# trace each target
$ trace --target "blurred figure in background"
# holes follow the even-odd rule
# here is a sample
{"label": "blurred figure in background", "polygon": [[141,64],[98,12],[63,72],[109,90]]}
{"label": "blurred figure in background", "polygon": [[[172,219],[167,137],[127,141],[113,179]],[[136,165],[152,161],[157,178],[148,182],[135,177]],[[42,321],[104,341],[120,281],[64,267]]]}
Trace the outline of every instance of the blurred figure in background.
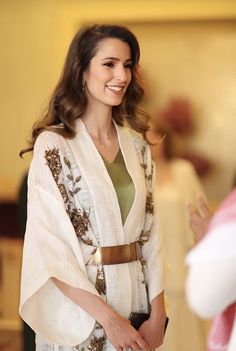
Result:
{"label": "blurred figure in background", "polygon": [[[225,200],[211,220],[210,224],[206,230],[207,223],[209,223],[209,210],[206,203],[202,202],[200,205],[200,212],[191,205],[189,209],[191,218],[191,225],[197,238],[202,239],[200,243],[187,255],[186,260],[189,267],[186,288],[188,300],[191,308],[203,318],[211,318],[216,316],[212,324],[208,339],[208,351],[236,351],[236,187]],[[206,236],[202,235],[205,226]]]}
{"label": "blurred figure in background", "polygon": [[170,321],[163,346],[163,350],[168,351],[200,351],[205,350],[205,331],[204,322],[189,310],[185,297],[185,289],[186,267],[184,263],[184,259],[188,251],[194,244],[194,236],[189,225],[189,217],[187,207],[187,203],[196,203],[197,199],[203,192],[199,179],[192,165],[189,161],[174,157],[173,149],[174,151],[172,135],[169,130],[160,128],[153,126],[147,134],[148,139],[151,144],[151,150],[153,159],[156,164],[156,184],[159,203],[158,210],[161,230],[163,237],[163,242],[164,256],[166,259],[166,277],[165,292],[167,296],[167,304]]}

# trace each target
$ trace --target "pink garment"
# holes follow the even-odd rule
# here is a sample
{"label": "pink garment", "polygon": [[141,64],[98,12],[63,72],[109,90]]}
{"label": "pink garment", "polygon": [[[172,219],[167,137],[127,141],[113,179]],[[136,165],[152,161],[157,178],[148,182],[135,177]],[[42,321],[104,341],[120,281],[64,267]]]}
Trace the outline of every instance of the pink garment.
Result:
{"label": "pink garment", "polygon": [[[207,351],[227,351],[232,329],[236,315],[236,303],[234,303],[227,308],[227,309],[214,319],[211,328],[208,338],[208,346]],[[217,226],[221,226],[228,223],[232,221],[236,223],[236,188],[225,200],[213,218],[210,225],[209,230]]]}
{"label": "pink garment", "polygon": [[236,223],[236,188],[234,188],[234,189],[226,198],[221,205],[212,219],[210,225],[208,229],[208,232],[217,226],[226,224],[232,221]]}
{"label": "pink garment", "polygon": [[227,351],[228,346],[230,338],[236,312],[236,303],[235,303],[230,306],[221,314],[214,319],[212,325],[208,338],[208,351]]}

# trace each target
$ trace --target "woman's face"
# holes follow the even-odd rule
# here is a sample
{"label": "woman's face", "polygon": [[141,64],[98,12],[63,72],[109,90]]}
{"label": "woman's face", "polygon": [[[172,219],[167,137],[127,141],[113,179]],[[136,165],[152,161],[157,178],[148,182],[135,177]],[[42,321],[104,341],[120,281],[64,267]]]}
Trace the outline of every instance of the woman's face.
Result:
{"label": "woman's face", "polygon": [[86,91],[89,104],[94,103],[99,103],[110,106],[116,106],[121,103],[128,86],[131,80],[131,53],[129,45],[127,43],[115,38],[107,38],[100,41],[96,55],[91,60],[88,68],[84,73],[83,77],[86,83]]}

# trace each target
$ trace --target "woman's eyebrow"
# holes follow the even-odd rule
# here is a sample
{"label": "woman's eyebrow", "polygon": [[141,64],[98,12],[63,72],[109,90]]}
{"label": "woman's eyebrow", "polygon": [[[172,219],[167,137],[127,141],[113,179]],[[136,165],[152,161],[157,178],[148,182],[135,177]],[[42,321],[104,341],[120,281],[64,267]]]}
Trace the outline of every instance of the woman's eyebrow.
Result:
{"label": "woman's eyebrow", "polygon": [[[119,61],[120,59],[116,57],[114,57],[110,56],[112,57],[107,57],[103,59],[102,60],[102,61],[109,60]],[[131,58],[129,58],[125,60],[125,62],[130,61],[131,61]]]}

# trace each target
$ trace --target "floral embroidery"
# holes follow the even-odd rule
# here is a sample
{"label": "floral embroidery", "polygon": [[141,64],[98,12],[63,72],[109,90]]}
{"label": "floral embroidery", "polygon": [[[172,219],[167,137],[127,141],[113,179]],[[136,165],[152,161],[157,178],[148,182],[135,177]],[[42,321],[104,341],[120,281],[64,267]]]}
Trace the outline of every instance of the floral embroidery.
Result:
{"label": "floral embroidery", "polygon": [[99,330],[103,329],[102,325],[98,322],[96,321],[95,329],[98,330]]}
{"label": "floral embroidery", "polygon": [[[64,177],[63,172],[63,165],[60,158],[59,149],[53,148],[45,151],[45,158],[60,192],[64,202],[66,210],[69,216],[77,237],[82,240],[85,244],[93,246],[93,241],[90,236],[89,229],[90,228],[89,215],[85,210],[76,207],[75,195],[81,190],[79,184],[81,180],[81,175],[75,177],[73,174],[71,163],[68,158],[64,157],[63,159],[65,167],[64,167],[67,171]],[[91,338],[86,347],[89,351],[102,351],[106,340],[105,332],[100,324],[96,322]],[[95,287],[100,295],[106,295],[106,289],[105,276],[103,267],[97,267],[97,274],[95,283]],[[85,347],[81,347],[78,345],[74,348],[79,351],[85,351]]]}
{"label": "floral embroidery", "polygon": [[[77,237],[86,244],[94,247],[92,238],[89,231],[90,227],[89,214],[84,209],[76,207],[76,197],[81,189],[80,185],[81,175],[75,176],[72,170],[72,166],[70,160],[64,156],[62,163],[59,152],[59,149],[55,148],[49,150],[45,151],[45,158],[64,201],[66,210],[69,216]],[[143,142],[136,144],[137,153],[138,155],[140,164],[144,171],[147,192],[145,212],[145,223],[139,239],[140,245],[143,245],[148,242],[150,235],[153,219],[154,208],[152,190],[153,169],[148,162],[148,146],[144,145]],[[87,342],[76,346],[75,349],[79,351],[103,351],[106,342],[106,338],[104,330],[100,324],[96,322],[93,332]],[[106,286],[104,270],[102,266],[98,266],[95,283],[95,287],[100,295],[106,296]],[[144,274],[146,262],[141,260],[142,269]],[[141,282],[145,284],[145,280]]]}
{"label": "floral embroidery", "polygon": [[[140,261],[141,265],[143,274],[143,277],[145,277],[145,271],[147,263],[146,262],[142,257]],[[142,283],[146,285],[146,290],[147,288],[147,286],[144,278],[142,281]]]}
{"label": "floral embroidery", "polygon": [[140,245],[143,245],[148,242],[150,235],[151,230],[142,230],[141,234],[139,238],[139,241]]}
{"label": "floral embroidery", "polygon": [[62,167],[59,154],[59,149],[55,148],[51,149],[53,150],[46,150],[45,153],[45,157],[47,161],[47,163],[49,167],[56,182],[57,184],[59,180],[59,176],[62,170]]}
{"label": "floral embroidery", "polygon": [[45,151],[45,157],[54,179],[62,196],[64,202],[66,207],[66,210],[69,216],[73,226],[75,230],[76,235],[85,243],[89,245],[93,245],[92,240],[88,238],[87,232],[90,225],[88,215],[84,210],[78,209],[75,206],[74,196],[80,191],[80,187],[78,185],[81,179],[81,176],[78,176],[74,179],[71,168],[71,164],[69,160],[65,157],[63,158],[64,162],[67,167],[69,173],[66,174],[66,177],[68,186],[68,190],[67,190],[62,177],[62,182],[59,178],[63,168],[58,148],[53,148]]}
{"label": "floral embroidery", "polygon": [[99,266],[97,270],[97,275],[96,280],[95,287],[100,295],[106,295],[106,291],[105,276],[103,268],[99,268]]}
{"label": "floral embroidery", "polygon": [[152,224],[153,223],[154,207],[152,188],[153,172],[153,164],[151,164],[151,167],[148,167],[147,160],[147,145],[144,145],[140,146],[140,143],[137,147],[137,151],[139,156],[140,165],[144,170],[146,185],[147,193],[146,200],[145,213],[146,211],[145,217],[145,221],[143,229],[139,238],[140,245],[144,245],[147,241],[148,242],[150,236]]}
{"label": "floral embroidery", "polygon": [[146,203],[146,213],[148,213],[152,215],[154,214],[154,206],[153,201],[152,186],[153,170],[153,166],[152,164],[150,173],[148,173],[148,169],[146,157],[146,148],[144,145],[141,149],[141,152],[142,160],[139,164],[143,167],[145,176],[147,192]]}
{"label": "floral embroidery", "polygon": [[83,213],[80,209],[76,209],[74,208],[69,214],[72,224],[75,230],[76,235],[80,238],[88,245],[93,245],[93,244],[92,240],[88,238],[84,238],[88,230],[90,225],[87,213],[84,210]]}
{"label": "floral embroidery", "polygon": [[66,191],[65,185],[61,183],[57,183],[59,190],[62,196],[63,200],[65,204],[70,202],[69,201],[68,195]]}
{"label": "floral embroidery", "polygon": [[[94,329],[94,334],[90,342],[86,347],[87,350],[92,351],[103,351],[106,340],[106,337],[102,326],[96,321]],[[81,347],[80,349],[80,345],[76,345],[75,348],[76,350],[81,351],[85,351],[85,347]]]}
{"label": "floral embroidery", "polygon": [[153,199],[153,195],[150,191],[147,195],[146,202],[146,213],[150,213],[152,216],[154,213],[154,208]]}
{"label": "floral embroidery", "polygon": [[91,351],[103,351],[103,348],[106,341],[106,337],[104,335],[100,337],[93,336],[95,337],[91,340],[89,347],[88,345],[87,348],[87,349]]}

